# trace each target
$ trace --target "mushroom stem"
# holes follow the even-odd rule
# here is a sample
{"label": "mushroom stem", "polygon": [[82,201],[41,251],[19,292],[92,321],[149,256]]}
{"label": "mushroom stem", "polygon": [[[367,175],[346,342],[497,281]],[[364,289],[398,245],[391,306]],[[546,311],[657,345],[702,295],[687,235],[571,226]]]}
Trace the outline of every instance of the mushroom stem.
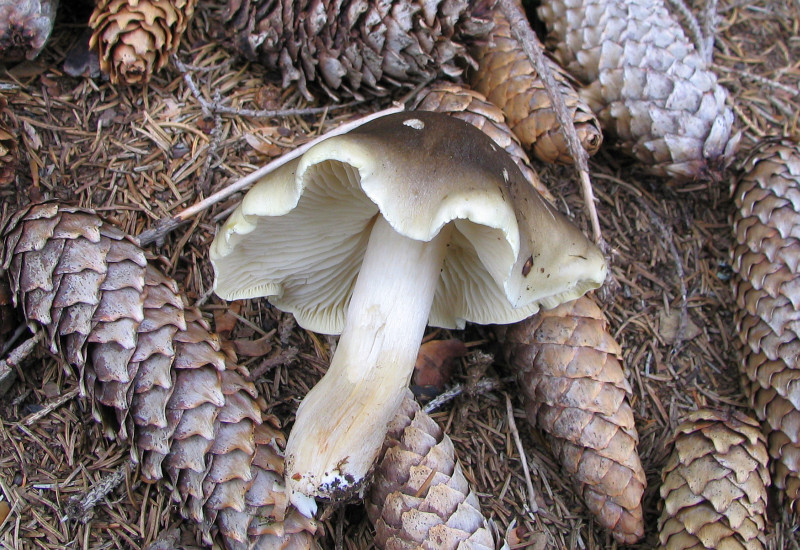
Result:
{"label": "mushroom stem", "polygon": [[382,216],[378,215],[373,227],[360,271],[355,283],[344,326],[337,348],[327,372],[301,403],[286,448],[286,479],[292,501],[307,515],[312,515],[315,507],[308,497],[338,500],[348,498],[360,490],[380,450],[389,422],[400,404],[414,367],[420,343],[426,326],[448,243],[450,227],[446,226],[429,242],[413,240],[396,232]]}

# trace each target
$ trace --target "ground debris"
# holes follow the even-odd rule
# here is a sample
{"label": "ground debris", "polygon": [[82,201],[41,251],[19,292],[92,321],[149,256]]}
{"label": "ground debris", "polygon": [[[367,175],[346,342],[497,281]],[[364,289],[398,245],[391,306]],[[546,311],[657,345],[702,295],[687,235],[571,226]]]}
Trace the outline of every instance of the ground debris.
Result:
{"label": "ground debris", "polygon": [[[307,109],[326,105],[308,102],[295,86],[284,87],[261,67],[251,66],[220,45],[218,19],[225,0],[201,2],[176,57],[188,66],[197,90],[209,105],[222,103],[213,137],[200,129],[209,114],[173,63],[154,76],[148,87],[117,88],[104,81],[65,75],[59,65],[78,36],[73,26],[59,23],[38,60],[12,67],[0,79],[0,86],[19,124],[16,179],[0,187],[0,218],[37,198],[44,196],[95,209],[123,231],[137,235],[202,199],[196,186],[206,173],[209,194],[343,122],[387,106],[365,102],[342,110],[257,118],[235,113],[237,109]],[[668,435],[686,413],[703,406],[744,406],[733,343],[729,256],[731,243],[729,181],[668,186],[627,160],[602,149],[590,163],[597,207],[618,291],[603,305],[614,337],[622,347],[648,485],[644,500],[646,536],[634,549],[656,548],[659,474],[669,455]],[[51,402],[53,386],[61,396],[77,389],[75,378],[42,349],[23,363],[19,378],[0,399],[0,501],[9,504],[11,514],[0,527],[0,545],[22,550],[66,548],[159,548],[159,539],[179,517],[166,492],[148,484],[120,485],[95,507],[88,523],[61,522],[69,498],[83,494],[130,459],[128,447],[104,438],[86,403],[73,398],[26,427],[22,421]],[[481,499],[482,509],[503,535],[514,520],[514,542],[548,543],[547,548],[605,550],[614,544],[580,503],[569,480],[565,480],[543,437],[525,426],[522,401],[501,359],[487,366],[482,376],[492,381],[487,391],[463,391],[431,415],[451,436],[466,476]],[[768,10],[756,3],[720,0],[713,68],[736,101],[737,129],[743,130],[742,157],[764,135],[798,133],[800,43],[794,30],[800,26],[800,8],[796,2],[772,2]],[[289,429],[299,400],[323,374],[331,356],[331,339],[302,330],[264,300],[245,301],[236,313],[264,333],[226,318],[230,340],[256,340],[271,332],[269,357],[248,357],[241,365],[253,372],[264,364],[256,383],[272,413]],[[184,287],[191,303],[207,298],[201,307],[208,319],[230,306],[209,293],[214,279],[206,254],[218,222],[226,217],[241,195],[233,195],[212,206],[147,248],[154,262]],[[573,168],[536,165],[559,207],[589,232]],[[373,534],[361,505],[345,510],[342,532],[345,549],[368,548]],[[461,339],[472,350],[504,357],[491,330],[470,326],[466,331],[430,331],[439,339]],[[540,513],[527,510],[529,491],[501,392],[509,393]],[[790,521],[779,516],[768,533],[768,549],[793,548],[799,543]],[[455,361],[451,383],[469,387],[468,360]],[[201,545],[184,530],[179,545]],[[328,521],[325,531],[333,548],[334,523]]]}

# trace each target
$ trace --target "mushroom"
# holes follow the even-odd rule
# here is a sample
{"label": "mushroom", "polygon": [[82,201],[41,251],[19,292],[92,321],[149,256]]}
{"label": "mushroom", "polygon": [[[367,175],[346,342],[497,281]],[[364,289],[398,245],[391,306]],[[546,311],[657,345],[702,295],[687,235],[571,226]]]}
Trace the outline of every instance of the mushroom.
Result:
{"label": "mushroom", "polygon": [[327,372],[301,402],[286,448],[286,483],[292,502],[308,516],[315,512],[314,498],[337,500],[352,496],[361,489],[380,450],[388,424],[402,400],[426,325],[461,329],[467,321],[484,324],[515,322],[602,285],[607,271],[603,255],[576,227],[539,197],[505,151],[469,123],[435,112],[405,112],[379,118],[345,134],[327,139],[257,183],[218,232],[209,252],[216,273],[215,290],[220,297],[230,300],[268,296],[274,307],[293,313],[299,325],[310,331],[341,335]]}

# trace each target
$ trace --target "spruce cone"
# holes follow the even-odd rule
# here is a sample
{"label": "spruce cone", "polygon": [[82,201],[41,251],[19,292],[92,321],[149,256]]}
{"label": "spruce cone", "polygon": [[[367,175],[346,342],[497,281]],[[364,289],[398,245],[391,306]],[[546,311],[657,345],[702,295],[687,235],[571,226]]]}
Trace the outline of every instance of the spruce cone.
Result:
{"label": "spruce cone", "polygon": [[693,413],[677,428],[673,451],[664,467],[660,491],[664,506],[659,521],[660,548],[667,550],[691,550],[733,548],[747,550],[762,550],[768,548],[764,531],[766,526],[767,488],[769,484],[767,465],[768,457],[764,439],[757,422],[741,413],[701,410]]}
{"label": "spruce cone", "polygon": [[735,243],[732,253],[732,264],[736,275],[732,284],[737,305],[735,317],[737,330],[743,349],[742,367],[745,389],[768,438],[775,487],[785,490],[790,508],[796,510],[800,492],[800,358],[800,208],[800,147],[793,143],[770,143],[747,162],[746,172],[734,190],[735,211],[733,225]]}
{"label": "spruce cone", "polygon": [[509,154],[527,179],[540,194],[553,204],[556,200],[541,181],[531,165],[517,138],[506,123],[504,114],[501,109],[488,101],[479,93],[456,84],[447,82],[438,82],[420,93],[416,109],[429,111],[444,112],[471,124],[484,132]]}
{"label": "spruce cone", "polygon": [[35,205],[15,215],[4,232],[3,268],[8,271],[14,300],[30,324],[44,330],[51,350],[77,369],[84,393],[90,395],[96,416],[105,418],[108,434],[133,441],[132,455],[139,460],[145,481],[157,481],[167,474],[184,516],[199,522],[209,544],[211,525],[215,520],[229,548],[247,548],[248,536],[262,548],[311,547],[314,525],[288,509],[283,488],[281,444],[285,441],[277,428],[261,421],[262,410],[254,385],[246,380],[232,353],[227,351],[196,310],[185,307],[176,284],[148,262],[135,240],[101,221],[93,212],[47,204]]}
{"label": "spruce cone", "polygon": [[312,99],[312,85],[334,98],[344,95],[356,97],[388,95],[396,86],[418,84],[442,74],[452,77],[461,74],[467,65],[474,64],[467,51],[466,43],[486,34],[490,27],[488,15],[475,12],[468,0],[436,0],[428,1],[354,0],[345,4],[335,1],[295,2],[291,0],[229,0],[228,14],[237,49],[246,57],[282,74],[284,88],[295,82],[305,98]]}
{"label": "spruce cone", "polygon": [[602,312],[590,297],[584,296],[508,327],[504,336],[501,332],[508,364],[517,371],[521,387],[526,399],[526,414],[531,423],[546,432],[554,453],[576,485],[579,494],[598,520],[621,543],[629,544],[641,539],[644,531],[641,500],[647,481],[637,452],[638,436],[628,399],[631,389],[623,373],[620,348],[608,331],[607,322]]}
{"label": "spruce cone", "polygon": [[[500,9],[494,9],[493,14],[494,26],[487,40],[474,50],[474,56],[479,65],[477,70],[471,71],[470,82],[473,88],[505,112],[509,125],[525,147],[543,162],[570,164],[574,162],[543,82],[520,45],[512,35],[509,21]],[[550,59],[546,58],[567,107],[573,119],[576,130],[583,146],[590,155],[594,154],[602,143],[602,133],[595,115],[574,89],[563,69]]]}
{"label": "spruce cone", "polygon": [[15,180],[16,170],[18,162],[17,131],[18,124],[15,116],[8,107],[7,99],[0,93],[0,186],[7,185]]}
{"label": "spruce cone", "polygon": [[545,0],[539,10],[539,15],[546,23],[550,32],[549,42],[555,47],[557,56],[566,69],[589,86],[581,92],[599,118],[604,129],[616,135],[623,149],[637,158],[653,174],[678,178],[712,177],[730,162],[739,136],[732,138],[733,112],[725,105],[727,94],[665,6],[663,0]]}
{"label": "spruce cone", "polygon": [[375,542],[378,547],[388,550],[434,549],[439,550],[492,550],[494,543],[476,496],[471,490],[458,462],[454,459],[454,450],[452,442],[431,417],[421,410],[409,390],[390,425],[372,485],[366,500],[367,513],[376,530]]}
{"label": "spruce cone", "polygon": [[25,59],[34,59],[42,50],[51,33],[56,15],[58,0],[2,0],[0,4],[0,62],[16,62]]}
{"label": "spruce cone", "polygon": [[137,84],[147,82],[154,73],[166,65],[170,55],[175,52],[194,12],[198,0],[98,0],[90,19],[89,25],[93,31],[89,47],[98,52],[101,70],[109,76],[112,83]]}

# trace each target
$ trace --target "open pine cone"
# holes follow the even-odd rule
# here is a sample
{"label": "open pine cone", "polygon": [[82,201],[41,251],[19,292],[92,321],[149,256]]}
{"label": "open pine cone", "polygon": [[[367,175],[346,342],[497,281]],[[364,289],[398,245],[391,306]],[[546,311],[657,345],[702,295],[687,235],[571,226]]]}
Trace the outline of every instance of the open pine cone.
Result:
{"label": "open pine cone", "polygon": [[284,88],[295,82],[305,97],[312,99],[312,88],[321,89],[334,98],[344,95],[358,97],[387,95],[399,85],[415,85],[440,75],[459,76],[472,61],[464,44],[486,34],[490,27],[489,17],[472,9],[472,2],[465,0],[389,0],[358,0],[345,4],[331,0],[311,2],[295,2],[291,0],[229,0],[228,14],[237,49],[248,58],[282,74]]}
{"label": "open pine cone", "polygon": [[230,549],[244,549],[255,543],[260,548],[313,548],[315,525],[288,506],[283,487],[283,436],[274,424],[262,421],[262,403],[233,355],[210,330],[198,311],[185,306],[176,284],[148,262],[135,240],[100,220],[93,212],[46,203],[17,212],[3,232],[2,266],[9,275],[14,301],[32,327],[44,331],[51,349],[77,370],[83,391],[91,397],[96,416],[104,419],[109,435],[131,440],[146,482],[168,477],[183,516],[198,521],[208,544],[214,521]]}
{"label": "open pine cone", "polygon": [[647,482],[637,451],[638,437],[628,397],[632,392],[623,372],[620,347],[608,331],[608,324],[602,312],[588,295],[498,330],[509,366],[516,371],[525,401],[526,414],[531,424],[545,432],[554,453],[586,504],[602,526],[610,530],[615,539],[624,544],[634,543],[644,535],[641,499]]}
{"label": "open pine cone", "polygon": [[758,417],[762,422],[768,439],[775,486],[785,491],[790,508],[796,510],[800,492],[800,326],[797,321],[800,317],[800,148],[796,143],[776,142],[767,144],[748,160],[745,173],[733,190],[736,209],[733,220],[734,246],[732,253],[732,265],[736,275],[732,281],[737,307],[735,317],[738,335],[742,345],[742,368],[745,390]]}
{"label": "open pine cone", "polygon": [[109,76],[112,83],[134,84],[147,82],[154,73],[166,65],[170,56],[175,52],[194,12],[198,0],[98,0],[89,23],[93,31],[90,41],[90,47],[98,52],[101,70]]}
{"label": "open pine cone", "polygon": [[9,109],[6,97],[0,94],[0,186],[6,185],[14,181],[18,162],[18,151],[17,138],[18,122],[13,112]]}
{"label": "open pine cone", "polygon": [[663,500],[663,508],[659,523],[660,548],[667,550],[692,550],[733,548],[747,550],[762,550],[767,548],[765,532],[766,519],[768,475],[767,468],[768,457],[764,438],[756,421],[738,412],[720,412],[706,409],[694,412],[677,428],[674,443],[674,449],[663,469],[660,493]]}
{"label": "open pine cone", "polygon": [[[569,152],[566,140],[557,119],[556,114],[544,84],[517,40],[512,35],[509,21],[501,10],[496,9],[492,11],[493,28],[488,38],[472,50],[479,67],[470,71],[470,84],[506,114],[509,125],[526,149],[530,149],[533,155],[545,162],[570,164],[574,162]],[[557,90],[562,96],[573,121],[582,145],[589,155],[593,155],[602,144],[602,133],[597,119],[587,104],[580,98],[563,69],[549,58],[545,58],[551,69],[557,85]]]}
{"label": "open pine cone", "polygon": [[375,542],[378,547],[387,550],[435,549],[440,550],[492,550],[494,543],[485,518],[481,512],[477,496],[472,492],[458,462],[454,459],[454,448],[452,442],[431,417],[421,410],[409,390],[390,425],[371,488],[366,500],[367,513],[376,530]]}
{"label": "open pine cone", "polygon": [[712,176],[731,161],[739,137],[732,137],[733,112],[726,104],[727,94],[667,9],[663,0],[544,0],[538,12],[549,29],[548,44],[553,46],[557,57],[568,71],[588,86],[581,93],[598,116],[604,129],[617,136],[621,148],[638,158],[647,170],[656,175],[687,179]]}
{"label": "open pine cone", "polygon": [[510,155],[525,177],[537,191],[551,203],[556,201],[532,167],[518,139],[506,123],[504,113],[500,108],[486,100],[480,93],[451,82],[438,82],[419,93],[419,102],[415,109],[446,113],[469,123],[481,130]]}
{"label": "open pine cone", "polygon": [[55,19],[58,4],[58,0],[19,0],[0,2],[0,62],[15,62],[27,59],[33,59],[40,53],[51,33]]}

